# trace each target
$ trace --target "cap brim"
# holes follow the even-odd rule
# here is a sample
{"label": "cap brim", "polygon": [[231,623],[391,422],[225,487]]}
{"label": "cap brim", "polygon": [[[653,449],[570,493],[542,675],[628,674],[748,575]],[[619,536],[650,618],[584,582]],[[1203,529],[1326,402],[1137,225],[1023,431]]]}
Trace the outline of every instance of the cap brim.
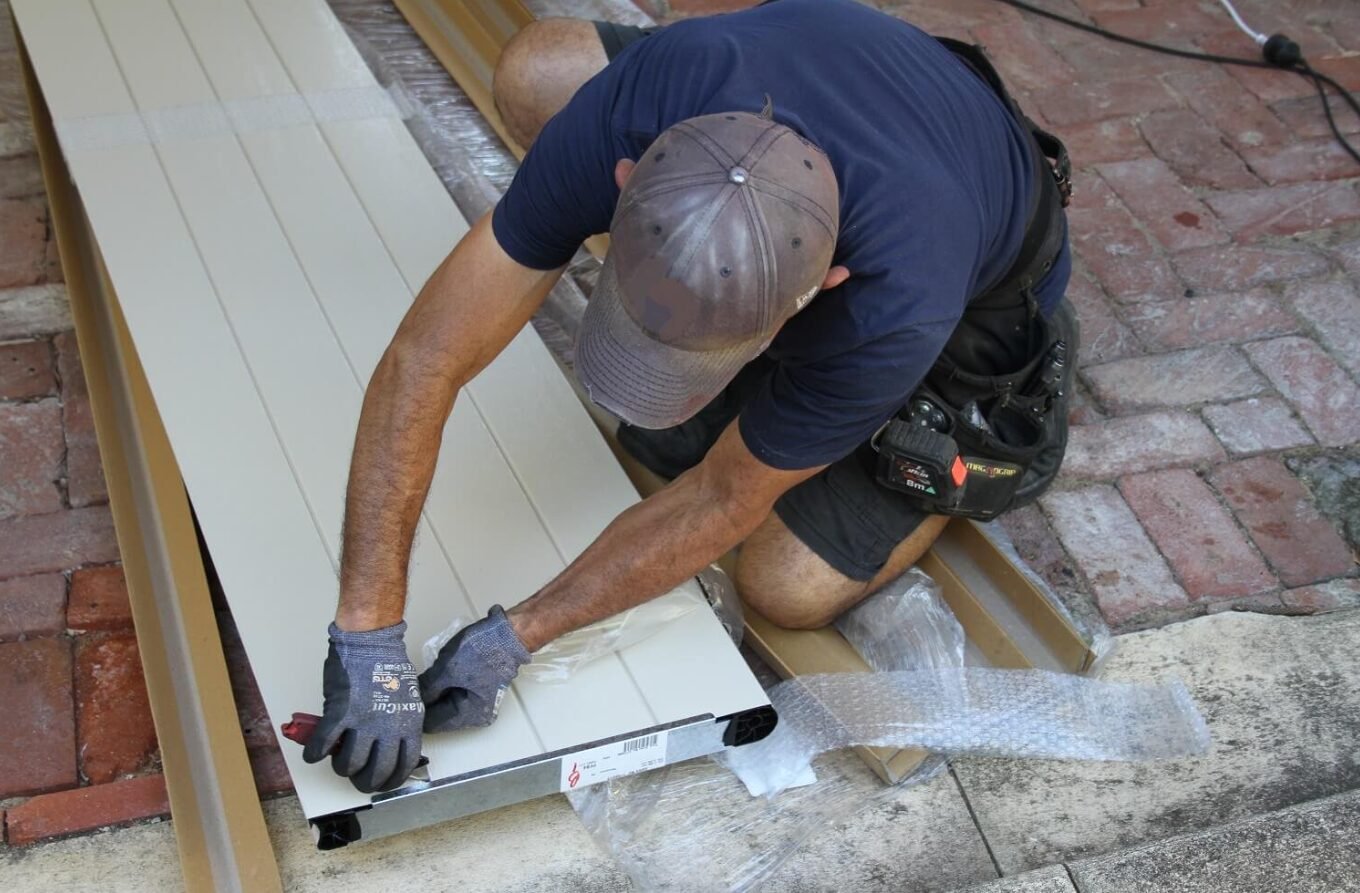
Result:
{"label": "cap brim", "polygon": [[607,256],[597,284],[584,313],[576,350],[576,374],[593,402],[632,425],[652,430],[675,426],[694,415],[722,391],[743,366],[760,352],[759,344],[744,344],[719,350],[690,351],[663,344],[645,333],[630,317],[622,303],[612,257]]}

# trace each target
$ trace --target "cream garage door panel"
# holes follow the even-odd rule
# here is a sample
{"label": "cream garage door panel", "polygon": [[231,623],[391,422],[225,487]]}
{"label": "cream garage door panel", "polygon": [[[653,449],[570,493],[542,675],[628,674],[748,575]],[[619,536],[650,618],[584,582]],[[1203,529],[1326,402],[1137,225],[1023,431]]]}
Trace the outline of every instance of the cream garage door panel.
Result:
{"label": "cream garage door panel", "polygon": [[[449,197],[381,92],[329,10],[318,0],[14,0],[14,8],[68,158],[274,721],[318,705],[325,624],[333,613],[345,481],[364,385],[413,296],[466,227]],[[531,594],[575,557],[635,496],[540,340],[527,327],[496,362],[460,396],[446,429],[411,568],[408,641],[414,651],[455,614],[481,614],[495,603],[510,605]],[[723,716],[767,703],[711,613],[697,611],[628,653],[600,659],[563,686],[520,679],[490,729],[426,738],[432,778],[447,778],[704,714]],[[300,747],[283,748],[308,816],[367,806],[370,801],[324,767],[302,765]]]}

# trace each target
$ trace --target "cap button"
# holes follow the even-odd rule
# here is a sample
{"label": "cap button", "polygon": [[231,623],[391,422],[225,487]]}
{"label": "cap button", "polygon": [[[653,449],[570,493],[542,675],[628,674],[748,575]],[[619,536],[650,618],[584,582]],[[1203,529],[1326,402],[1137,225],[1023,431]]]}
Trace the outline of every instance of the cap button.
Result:
{"label": "cap button", "polygon": [[748,171],[742,167],[737,166],[730,169],[728,176],[730,182],[736,184],[742,184],[746,183],[749,177]]}

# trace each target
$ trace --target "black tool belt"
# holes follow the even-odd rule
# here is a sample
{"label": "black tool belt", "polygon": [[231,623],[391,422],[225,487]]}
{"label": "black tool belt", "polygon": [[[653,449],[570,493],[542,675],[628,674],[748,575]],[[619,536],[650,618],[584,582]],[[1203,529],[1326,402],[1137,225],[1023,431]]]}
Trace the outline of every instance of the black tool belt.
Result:
{"label": "black tool belt", "polygon": [[1049,416],[1071,378],[1070,364],[1075,362],[1075,323],[1064,327],[1042,317],[1033,290],[1053,266],[1064,242],[1063,209],[1070,201],[1070,164],[1064,145],[1021,113],[981,48],[942,38],[938,39],[989,84],[1032,138],[1035,181],[1024,238],[1016,260],[1000,279],[971,300],[949,341],[907,406],[875,438],[879,456],[878,476],[880,483],[910,495],[929,512],[989,520],[1012,506],[1025,491],[1037,495],[1034,479],[1037,466],[1050,480],[1060,462],[1064,436],[1053,459],[1057,431],[1066,431]]}

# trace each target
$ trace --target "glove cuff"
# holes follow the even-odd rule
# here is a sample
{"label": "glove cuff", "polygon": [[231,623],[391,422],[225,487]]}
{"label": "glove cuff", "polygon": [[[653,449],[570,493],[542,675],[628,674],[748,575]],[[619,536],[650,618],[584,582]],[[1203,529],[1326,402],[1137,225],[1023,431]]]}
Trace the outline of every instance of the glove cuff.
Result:
{"label": "glove cuff", "polygon": [[494,605],[488,613],[488,622],[479,638],[478,647],[488,659],[505,659],[507,665],[502,668],[512,676],[520,666],[529,662],[533,658],[515,632],[501,605]]}
{"label": "glove cuff", "polygon": [[404,636],[407,626],[405,620],[393,625],[373,630],[357,631],[342,631],[333,621],[328,628],[329,640],[340,649],[357,656],[367,655],[389,658],[395,648],[405,659],[406,652]]}

